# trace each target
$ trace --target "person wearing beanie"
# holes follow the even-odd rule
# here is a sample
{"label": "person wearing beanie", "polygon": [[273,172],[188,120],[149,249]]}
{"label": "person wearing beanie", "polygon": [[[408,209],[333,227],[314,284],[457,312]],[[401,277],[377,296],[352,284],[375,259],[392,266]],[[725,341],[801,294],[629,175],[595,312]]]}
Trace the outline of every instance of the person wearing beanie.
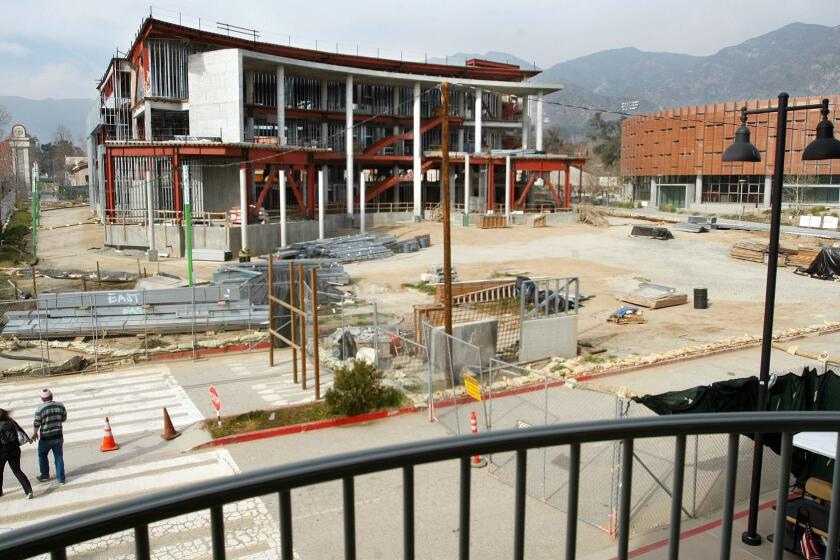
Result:
{"label": "person wearing beanie", "polygon": [[46,387],[41,393],[41,403],[35,411],[33,441],[38,441],[38,453],[40,474],[35,478],[40,482],[45,482],[50,479],[48,454],[52,450],[56,471],[56,478],[61,485],[66,482],[63,457],[63,434],[62,425],[67,419],[66,409],[63,404],[54,400],[52,392]]}

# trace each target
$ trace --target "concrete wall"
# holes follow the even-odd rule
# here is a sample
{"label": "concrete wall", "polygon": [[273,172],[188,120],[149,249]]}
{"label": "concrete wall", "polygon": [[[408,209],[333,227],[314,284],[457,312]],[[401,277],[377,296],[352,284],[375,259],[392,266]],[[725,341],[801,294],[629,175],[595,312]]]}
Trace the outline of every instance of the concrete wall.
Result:
{"label": "concrete wall", "polygon": [[242,142],[244,138],[243,103],[243,77],[240,51],[236,49],[223,49],[188,56],[188,73],[190,98],[189,117],[190,134],[194,136],[221,137],[224,142]]}
{"label": "concrete wall", "polygon": [[746,203],[742,204],[734,203],[693,203],[688,205],[688,210],[691,211],[705,213],[730,214],[749,213],[760,212],[767,209],[763,205],[752,203]]}
{"label": "concrete wall", "polygon": [[[148,228],[144,225],[105,224],[105,245],[120,249],[127,248],[133,248],[148,249]],[[184,246],[183,229],[170,225],[156,224],[155,229],[155,240],[157,251],[175,257],[182,255]]]}
{"label": "concrete wall", "polygon": [[558,356],[571,358],[577,356],[577,315],[556,316],[529,320],[522,322],[520,342],[519,361],[529,361]]}
{"label": "concrete wall", "polygon": [[[472,346],[453,342],[451,352],[452,370],[456,384],[461,383],[465,372],[477,371],[479,362],[483,362],[483,366],[488,366],[491,358],[495,357],[496,351],[498,328],[498,321],[494,319],[485,319],[466,323],[453,324],[453,337],[468,343]],[[433,330],[430,348],[430,359],[439,372],[444,372],[448,377],[449,371],[448,365],[450,353],[443,327],[437,327]],[[478,352],[474,347],[478,346]]]}

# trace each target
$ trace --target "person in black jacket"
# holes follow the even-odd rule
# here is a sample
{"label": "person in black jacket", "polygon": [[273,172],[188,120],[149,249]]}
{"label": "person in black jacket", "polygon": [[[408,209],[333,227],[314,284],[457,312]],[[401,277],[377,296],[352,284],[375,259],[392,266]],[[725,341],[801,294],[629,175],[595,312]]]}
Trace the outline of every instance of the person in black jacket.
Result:
{"label": "person in black jacket", "polygon": [[21,448],[21,440],[31,444],[31,440],[24,430],[16,422],[5,409],[0,408],[0,496],[2,496],[2,489],[3,475],[7,461],[12,471],[21,485],[28,498],[31,499],[34,497],[32,487],[27,477],[22,471],[20,466]]}

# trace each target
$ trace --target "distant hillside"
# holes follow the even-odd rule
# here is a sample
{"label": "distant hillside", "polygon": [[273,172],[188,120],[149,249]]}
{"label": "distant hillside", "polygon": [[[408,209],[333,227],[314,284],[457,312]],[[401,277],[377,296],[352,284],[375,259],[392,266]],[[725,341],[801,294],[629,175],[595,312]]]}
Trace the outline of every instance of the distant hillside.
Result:
{"label": "distant hillside", "polygon": [[[535,79],[539,81],[564,83],[569,89],[568,96],[592,106],[611,101],[613,110],[619,110],[621,100],[640,100],[639,113],[654,109],[746,99],[771,98],[784,90],[792,95],[820,95],[840,93],[840,27],[793,23],[782,28],[704,57],[681,54],[645,52],[632,48],[603,51],[551,66]],[[562,92],[550,98],[559,101],[565,99]]]}
{"label": "distant hillside", "polygon": [[76,98],[64,99],[51,99],[35,100],[12,96],[0,96],[0,105],[4,106],[12,116],[12,124],[20,123],[25,126],[31,135],[35,135],[42,143],[49,142],[58,126],[62,125],[68,128],[73,135],[74,140],[78,143],[85,134],[86,116],[92,105],[93,100]]}

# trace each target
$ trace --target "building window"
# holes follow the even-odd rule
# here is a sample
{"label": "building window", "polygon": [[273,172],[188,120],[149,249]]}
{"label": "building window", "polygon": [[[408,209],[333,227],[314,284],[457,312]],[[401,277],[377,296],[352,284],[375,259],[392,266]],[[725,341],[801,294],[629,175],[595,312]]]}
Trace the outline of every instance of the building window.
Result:
{"label": "building window", "polygon": [[757,204],[763,202],[764,177],[760,175],[736,175],[732,176],[703,176],[702,202],[739,203],[746,203]]}

